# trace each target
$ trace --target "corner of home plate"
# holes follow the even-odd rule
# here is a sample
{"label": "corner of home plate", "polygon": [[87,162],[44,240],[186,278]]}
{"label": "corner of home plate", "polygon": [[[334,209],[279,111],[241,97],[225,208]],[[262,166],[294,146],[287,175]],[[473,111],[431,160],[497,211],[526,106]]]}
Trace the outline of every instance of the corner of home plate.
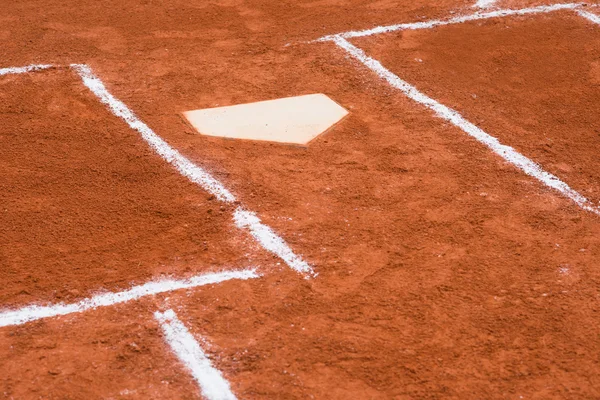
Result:
{"label": "corner of home plate", "polygon": [[267,141],[302,145],[306,145],[312,140],[327,130],[347,115],[348,111],[324,94],[311,94],[301,96],[291,97],[230,106],[188,111],[183,113],[184,117],[200,134],[219,137],[239,139]]}

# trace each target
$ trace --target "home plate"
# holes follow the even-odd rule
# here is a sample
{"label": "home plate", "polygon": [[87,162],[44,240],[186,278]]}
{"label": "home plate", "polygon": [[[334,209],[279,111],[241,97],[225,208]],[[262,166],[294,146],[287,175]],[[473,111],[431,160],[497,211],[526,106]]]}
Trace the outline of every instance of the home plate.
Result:
{"label": "home plate", "polygon": [[230,106],[189,111],[182,113],[188,122],[200,133],[204,135],[240,139],[269,141],[305,145],[335,124],[348,114],[348,111],[323,94],[306,95]]}

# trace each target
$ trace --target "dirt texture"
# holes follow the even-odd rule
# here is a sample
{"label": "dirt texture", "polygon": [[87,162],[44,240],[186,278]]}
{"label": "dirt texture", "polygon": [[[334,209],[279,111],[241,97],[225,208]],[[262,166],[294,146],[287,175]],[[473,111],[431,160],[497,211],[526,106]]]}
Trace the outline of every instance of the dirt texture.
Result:
{"label": "dirt texture", "polygon": [[[145,143],[121,121],[104,109],[71,72],[61,70],[1,78],[0,183],[3,193],[0,226],[1,305],[11,307],[37,302],[81,299],[99,290],[114,290],[164,274],[184,276],[203,271],[258,264],[263,278],[156,296],[125,305],[0,329],[0,397],[32,399],[174,399],[201,398],[197,386],[165,344],[152,312],[172,308],[203,344],[240,399],[531,399],[600,397],[598,297],[600,244],[600,220],[495,156],[474,140],[399,93],[329,43],[307,43],[327,33],[473,12],[471,2],[453,1],[213,1],[34,1],[8,3],[1,16],[2,67],[34,63],[89,63],[110,89],[171,145],[221,179],[248,209],[254,210],[320,273],[308,281],[259,248],[247,235],[233,228],[231,213],[149,151]],[[591,174],[599,171],[549,118],[522,122],[527,109],[540,110],[546,104],[540,96],[520,105],[528,86],[511,84],[513,74],[531,64],[562,80],[545,89],[535,72],[521,71],[535,87],[573,100],[578,89],[586,100],[569,106],[583,122],[570,132],[594,144],[584,127],[597,121],[590,108],[576,108],[599,101],[587,85],[591,77],[562,69],[593,62],[597,30],[565,14],[457,27],[421,32],[406,42],[401,34],[355,40],[399,74],[407,65],[417,85],[460,109],[475,122],[505,139],[545,165],[569,164],[574,173],[561,175],[580,191],[596,190],[593,176],[575,174],[579,165]],[[352,112],[344,121],[305,148],[257,142],[224,140],[197,135],[178,116],[185,110],[306,94],[323,92]],[[482,96],[497,91],[486,107],[474,107],[461,96],[472,95],[461,84],[474,85]],[[546,154],[536,147],[547,134],[566,153]],[[421,52],[437,62],[411,67],[413,52]],[[494,100],[502,98],[506,114],[492,112]],[[564,47],[575,41],[580,45],[571,53]],[[545,115],[556,112],[552,98]],[[534,3],[510,1],[512,8]]]}
{"label": "dirt texture", "polygon": [[44,300],[65,301],[88,296],[94,291],[128,288],[132,281],[144,282],[164,274],[196,274],[213,270],[249,267],[251,262],[244,247],[244,239],[231,225],[231,213],[170,168],[123,122],[108,112],[82,83],[76,74],[66,69],[37,74],[7,77],[1,81],[3,98],[0,104],[4,124],[0,128],[0,168],[2,172],[0,210],[0,260],[3,270],[3,286],[0,290],[0,302],[6,306]]}
{"label": "dirt texture", "polygon": [[596,105],[600,103],[600,32],[594,24],[569,11],[535,16],[487,20],[445,27],[433,30],[410,31],[354,41],[361,47],[401,77],[440,102],[453,108],[490,134],[535,161],[596,203],[600,201],[600,169],[596,162],[597,150],[600,146],[600,119],[596,112]]}

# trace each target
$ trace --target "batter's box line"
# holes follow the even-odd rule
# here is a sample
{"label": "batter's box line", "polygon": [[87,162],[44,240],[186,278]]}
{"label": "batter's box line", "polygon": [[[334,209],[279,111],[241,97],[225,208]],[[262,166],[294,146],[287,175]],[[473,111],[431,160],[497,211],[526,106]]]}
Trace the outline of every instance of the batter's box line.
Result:
{"label": "batter's box line", "polygon": [[[327,35],[313,41],[318,42],[335,41],[336,38],[341,37],[347,39],[370,36],[380,34],[404,30],[414,30],[429,29],[441,26],[463,23],[473,21],[512,16],[519,16],[548,13],[561,10],[573,10],[577,12],[587,13],[579,9],[588,6],[594,6],[583,3],[558,3],[560,4],[546,5],[520,9],[503,9],[487,12],[476,12],[472,14],[457,16],[446,19],[437,19],[417,22],[386,25],[368,29],[355,31],[348,31],[330,35]],[[593,14],[588,12],[587,14],[597,17]],[[593,20],[592,22],[598,23]]]}
{"label": "batter's box line", "polygon": [[[99,294],[75,303],[67,304],[61,303],[49,305],[29,305],[19,309],[0,312],[0,327],[16,326],[47,318],[63,316],[134,301],[145,297],[219,283],[231,280],[244,280],[260,278],[255,269],[246,269],[202,274],[186,279],[164,279],[151,281],[120,292],[112,292]],[[167,343],[178,358],[189,371],[198,383],[203,394],[208,400],[236,400],[235,396],[231,390],[229,383],[218,370],[214,368],[194,337],[177,317],[173,310],[168,310],[163,313],[156,311],[154,315],[161,327]]]}
{"label": "batter's box line", "polygon": [[[28,66],[18,67],[0,68],[0,76],[12,74],[21,74],[47,70],[57,68],[70,68],[78,74],[84,84],[113,114],[126,122],[130,128],[138,132],[144,141],[162,158],[173,166],[179,173],[211,194],[220,201],[230,204],[239,204],[234,195],[219,181],[208,172],[184,156],[171,146],[142,121],[121,101],[112,95],[101,80],[94,74],[89,66],[84,64],[72,64],[68,67],[49,64],[33,64]],[[233,215],[234,223],[238,228],[247,230],[263,249],[281,258],[289,267],[308,278],[317,276],[311,265],[293,251],[283,238],[267,225],[261,222],[260,218],[254,213],[245,209],[241,206],[236,206]]]}
{"label": "batter's box line", "polygon": [[83,312],[103,307],[112,306],[137,300],[149,296],[224,282],[230,280],[245,280],[259,278],[260,276],[255,269],[237,270],[202,274],[186,279],[168,279],[154,280],[141,285],[134,286],[127,290],[118,292],[101,293],[75,303],[66,304],[62,303],[46,305],[30,305],[17,309],[0,312],[0,327],[22,325],[37,320]]}
{"label": "batter's box line", "polygon": [[[203,396],[208,400],[236,400],[236,397],[232,391],[229,382],[224,378],[222,373],[213,366],[208,356],[206,355],[198,342],[184,324],[177,316],[173,310],[168,310],[164,312],[157,311],[153,315],[162,328],[165,339],[172,351],[192,375],[199,385]],[[206,343],[206,338],[202,340]]]}
{"label": "batter's box line", "polygon": [[548,187],[552,188],[571,200],[584,210],[600,215],[600,208],[556,176],[546,171],[537,163],[517,151],[513,147],[503,144],[497,139],[463,117],[460,113],[428,96],[386,68],[377,60],[367,55],[363,50],[349,42],[348,38],[362,37],[402,30],[430,29],[435,27],[486,19],[518,15],[540,14],[563,10],[571,10],[595,24],[600,24],[600,17],[592,13],[579,9],[586,5],[582,3],[566,3],[515,10],[507,9],[484,13],[479,12],[469,15],[454,17],[449,19],[391,25],[378,27],[360,31],[351,31],[323,37],[312,42],[332,42],[349,55],[376,74],[394,88],[399,90],[412,100],[430,109],[439,117],[451,123],[487,147],[496,154],[528,175],[535,178]]}

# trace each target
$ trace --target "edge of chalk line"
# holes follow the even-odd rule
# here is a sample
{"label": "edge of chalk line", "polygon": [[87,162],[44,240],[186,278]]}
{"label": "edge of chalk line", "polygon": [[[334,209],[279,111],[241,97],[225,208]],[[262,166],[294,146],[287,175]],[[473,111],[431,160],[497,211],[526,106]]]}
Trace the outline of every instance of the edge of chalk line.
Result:
{"label": "edge of chalk line", "polygon": [[232,392],[229,382],[225,379],[220,371],[214,367],[198,342],[172,309],[162,312],[158,311],[153,314],[163,331],[164,338],[174,354],[190,373],[197,382],[204,397],[208,400],[236,400],[236,396]]}
{"label": "edge of chalk line", "polygon": [[387,25],[383,25],[368,29],[353,31],[349,31],[327,35],[311,41],[314,42],[321,42],[334,41],[338,36],[347,39],[358,37],[362,37],[404,30],[409,30],[430,29],[439,26],[457,24],[472,21],[511,16],[518,15],[541,14],[562,10],[575,10],[587,5],[583,3],[558,3],[558,4],[538,6],[520,9],[502,9],[486,12],[477,11],[475,13],[457,16],[445,19],[436,19],[425,21]]}
{"label": "edge of chalk line", "polygon": [[101,307],[105,307],[137,300],[143,297],[202,286],[236,279],[243,280],[259,278],[260,276],[255,269],[245,269],[196,275],[186,279],[167,279],[153,280],[120,292],[110,292],[98,294],[74,303],[61,303],[46,305],[39,305],[35,304],[22,307],[17,309],[0,311],[0,327],[20,325],[42,319],[83,312]]}

